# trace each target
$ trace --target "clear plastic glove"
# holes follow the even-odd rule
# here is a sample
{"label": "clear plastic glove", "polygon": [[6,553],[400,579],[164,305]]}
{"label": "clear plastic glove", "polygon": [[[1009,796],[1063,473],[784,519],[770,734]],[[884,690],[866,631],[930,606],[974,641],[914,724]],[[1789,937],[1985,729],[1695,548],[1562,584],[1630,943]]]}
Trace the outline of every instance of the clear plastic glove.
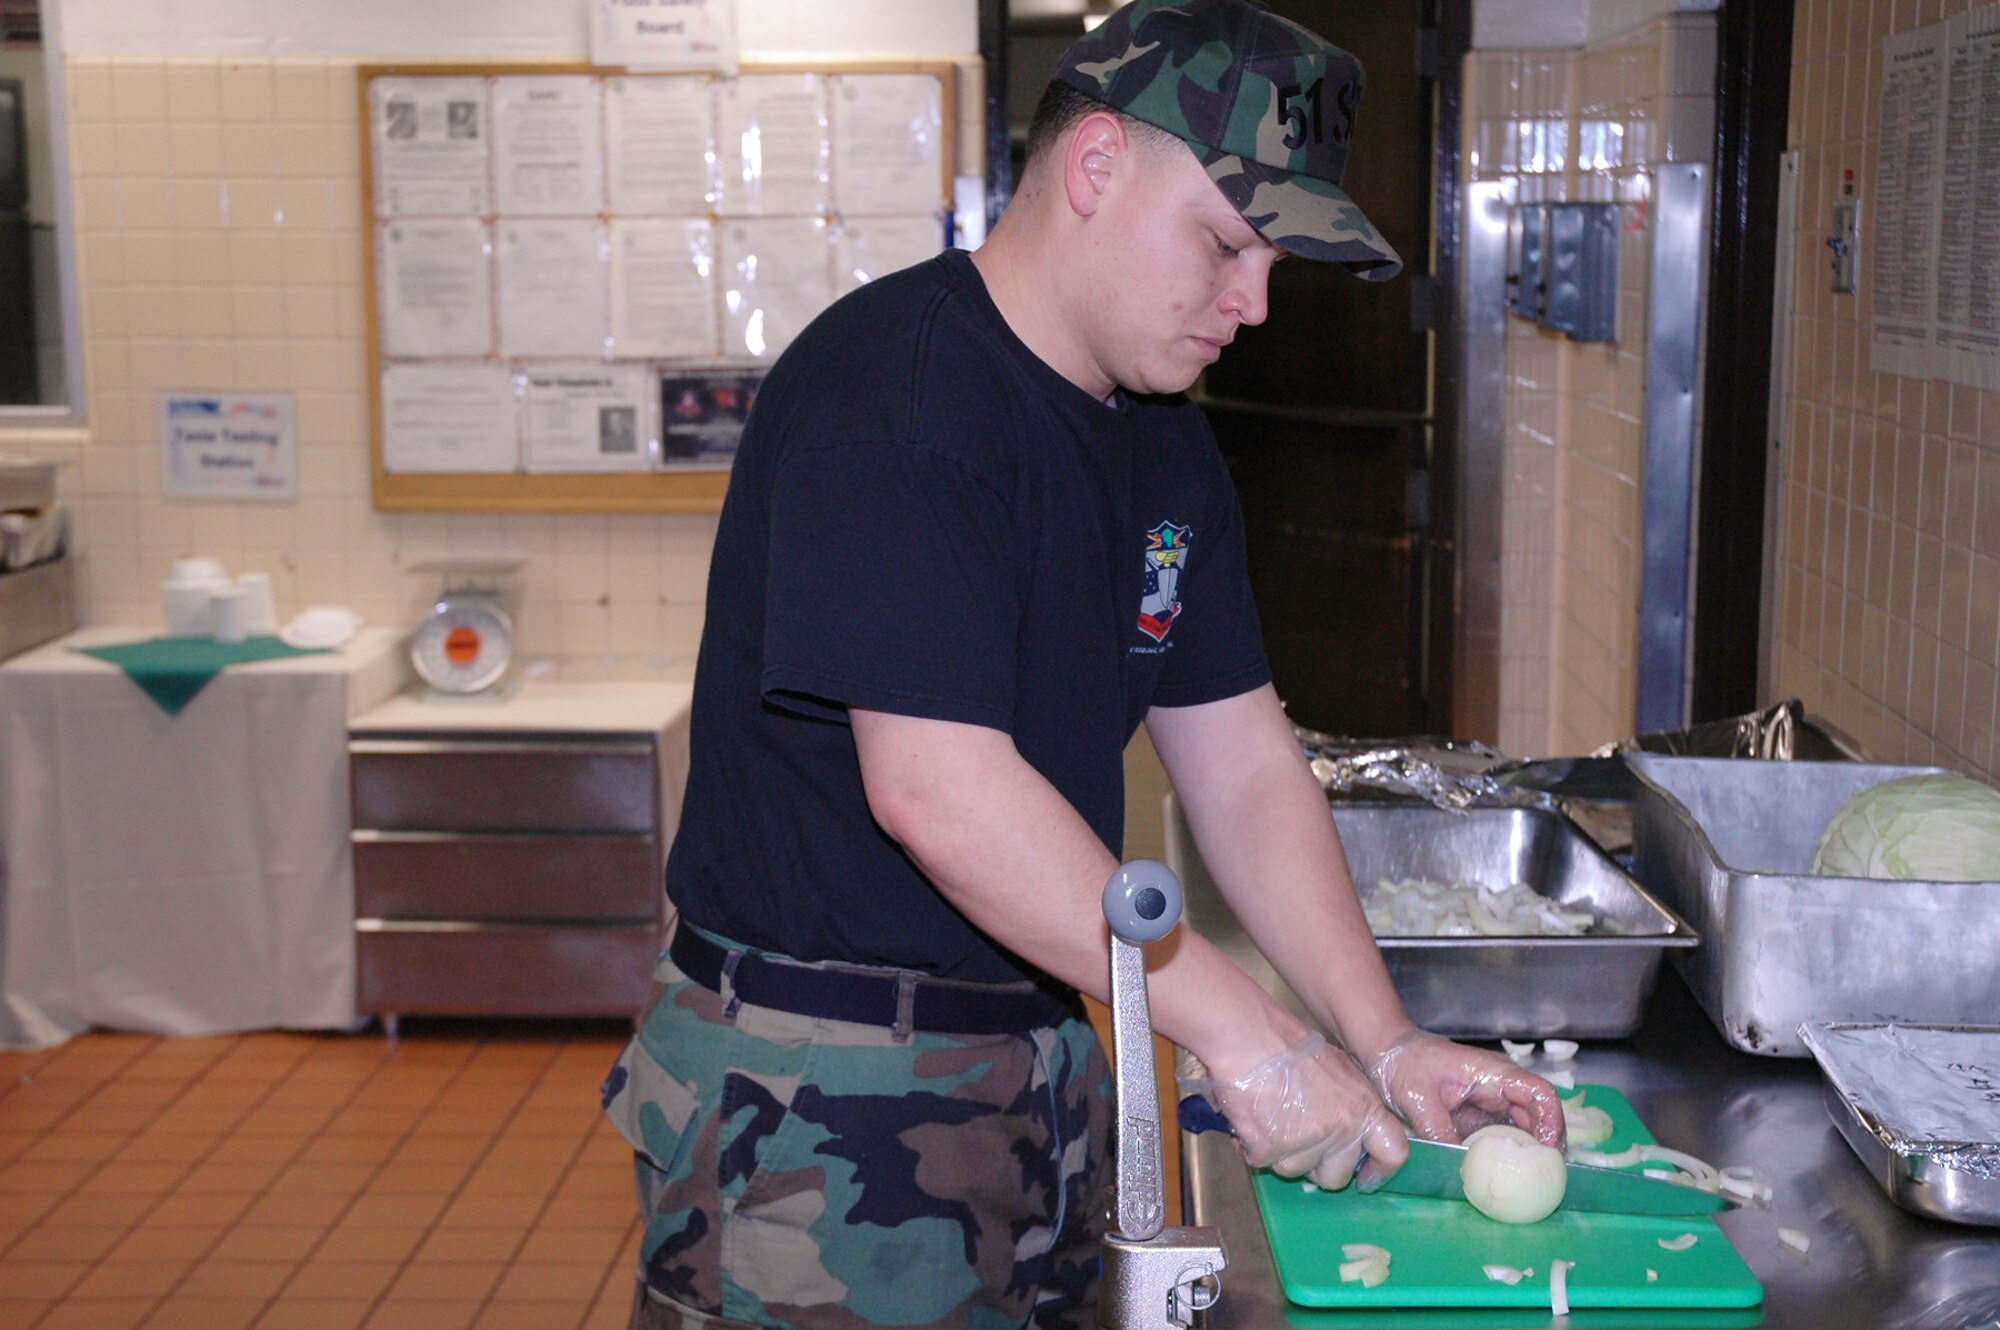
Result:
{"label": "clear plastic glove", "polygon": [[1408,1159],[1408,1147],[1404,1132],[1350,1057],[1315,1032],[1233,1081],[1189,1077],[1179,1082],[1182,1094],[1199,1094],[1230,1120],[1246,1162],[1290,1178],[1305,1175],[1322,1187],[1338,1191],[1354,1179],[1365,1152],[1360,1178],[1361,1191],[1372,1191]]}
{"label": "clear plastic glove", "polygon": [[1548,1145],[1560,1148],[1564,1145],[1564,1120],[1560,1097],[1552,1085],[1493,1052],[1456,1043],[1415,1028],[1385,1049],[1368,1069],[1368,1077],[1385,1102],[1422,1138],[1454,1144],[1482,1126],[1510,1122]]}

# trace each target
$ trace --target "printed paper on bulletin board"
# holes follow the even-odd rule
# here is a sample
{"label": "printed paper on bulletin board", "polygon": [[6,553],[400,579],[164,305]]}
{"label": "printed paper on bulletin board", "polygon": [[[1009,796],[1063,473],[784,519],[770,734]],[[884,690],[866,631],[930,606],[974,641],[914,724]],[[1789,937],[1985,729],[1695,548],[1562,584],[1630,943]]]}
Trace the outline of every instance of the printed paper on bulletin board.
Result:
{"label": "printed paper on bulletin board", "polygon": [[2000,86],[2000,4],[1990,6],[1884,40],[1873,232],[1862,239],[1872,256],[1870,367],[1879,372],[1940,379],[1990,390],[2000,388],[2000,211],[1993,208],[1993,182],[2000,179],[2000,118],[1991,90]]}
{"label": "printed paper on bulletin board", "polygon": [[659,420],[663,398],[686,410],[690,381],[721,386],[697,392],[707,419],[734,421],[754,398],[763,370],[828,303],[865,282],[942,250],[955,171],[955,69],[941,62],[670,73],[571,65],[364,66],[360,71],[368,323],[376,506],[420,510],[712,511],[719,505],[734,444],[712,429],[690,453],[691,424]]}

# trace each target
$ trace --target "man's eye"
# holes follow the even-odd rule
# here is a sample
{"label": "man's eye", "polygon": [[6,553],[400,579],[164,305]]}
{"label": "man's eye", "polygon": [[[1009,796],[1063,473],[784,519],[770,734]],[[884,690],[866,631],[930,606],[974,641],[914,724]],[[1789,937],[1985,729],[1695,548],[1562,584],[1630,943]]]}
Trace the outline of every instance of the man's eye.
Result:
{"label": "man's eye", "polygon": [[1234,258],[1240,251],[1237,247],[1231,246],[1218,235],[1215,239],[1215,244],[1219,255],[1225,258]]}

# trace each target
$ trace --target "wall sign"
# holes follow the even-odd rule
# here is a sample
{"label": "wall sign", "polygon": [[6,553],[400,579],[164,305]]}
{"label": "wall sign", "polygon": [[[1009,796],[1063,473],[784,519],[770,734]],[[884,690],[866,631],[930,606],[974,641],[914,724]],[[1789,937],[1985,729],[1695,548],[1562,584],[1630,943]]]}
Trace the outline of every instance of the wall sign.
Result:
{"label": "wall sign", "polygon": [[287,394],[213,394],[167,393],[161,395],[162,461],[162,493],[167,497],[264,499],[296,498],[296,458],[293,399]]}
{"label": "wall sign", "polygon": [[710,70],[734,73],[737,67],[734,0],[591,0],[591,61],[593,65],[672,71]]}

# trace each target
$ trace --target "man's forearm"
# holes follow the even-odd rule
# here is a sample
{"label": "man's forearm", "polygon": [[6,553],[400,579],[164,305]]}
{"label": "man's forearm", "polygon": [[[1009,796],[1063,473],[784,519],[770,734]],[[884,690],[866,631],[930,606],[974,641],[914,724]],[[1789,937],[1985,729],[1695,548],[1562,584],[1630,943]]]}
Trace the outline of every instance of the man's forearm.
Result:
{"label": "man's forearm", "polygon": [[[939,891],[983,933],[1056,977],[1101,1000],[1108,999],[1107,927],[1101,913],[1101,890],[1118,863],[1072,806],[997,731],[869,713],[854,714],[856,740],[871,804],[879,821]],[[1148,950],[1150,998],[1156,1029],[1198,1055],[1219,1075],[1238,1076],[1305,1035],[1309,1028],[1265,993],[1243,970],[1205,940],[1183,929]]]}
{"label": "man's forearm", "polygon": [[1182,802],[1208,868],[1246,930],[1315,1016],[1333,1032],[1364,1066],[1411,1027],[1359,905],[1323,793],[1303,766],[1277,760],[1222,788],[1210,789]]}
{"label": "man's forearm", "polygon": [[1155,709],[1147,724],[1170,775],[1176,776],[1176,798],[1196,837],[1205,864],[1245,929],[1310,1011],[1365,1065],[1411,1027],[1359,905],[1324,795],[1306,763],[1274,691],[1267,687],[1226,701],[1183,709]]}

